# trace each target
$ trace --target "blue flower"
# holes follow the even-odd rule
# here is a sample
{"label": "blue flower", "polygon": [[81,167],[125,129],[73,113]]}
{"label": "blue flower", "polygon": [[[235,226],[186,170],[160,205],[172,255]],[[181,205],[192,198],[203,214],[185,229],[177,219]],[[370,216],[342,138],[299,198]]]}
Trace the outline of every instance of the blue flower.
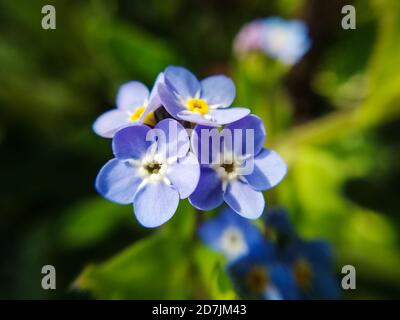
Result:
{"label": "blue flower", "polygon": [[333,256],[331,248],[328,243],[321,241],[306,241],[300,238],[294,230],[288,219],[287,213],[283,210],[274,210],[266,215],[266,228],[272,228],[276,231],[277,255],[278,259],[290,266],[299,292],[299,298],[306,299],[335,299],[339,297],[339,289],[337,280],[334,275],[332,270],[333,264]]}
{"label": "blue flower", "polygon": [[295,279],[299,289],[300,297],[304,299],[336,299],[340,296],[339,292],[340,292],[338,281],[333,272],[333,256],[331,248],[325,241],[300,241],[297,244],[297,251],[292,266]]}
{"label": "blue flower", "polygon": [[158,85],[159,92],[163,105],[172,116],[177,119],[210,126],[219,126],[239,120],[249,114],[251,110],[244,108],[229,108],[235,97],[235,87],[231,79],[225,76],[221,75],[210,76],[200,81],[187,69],[180,67],[169,66],[165,71],[165,82]]}
{"label": "blue flower", "polygon": [[311,41],[308,34],[308,27],[303,21],[297,20],[285,20],[279,17],[271,17],[263,20],[264,26],[262,48],[266,53],[272,57],[276,58],[286,64],[295,64],[307,53],[311,45]]}
{"label": "blue flower", "polygon": [[263,19],[258,19],[250,22],[244,25],[236,36],[234,40],[233,49],[237,55],[244,55],[252,51],[261,50],[264,39],[264,26]]}
{"label": "blue flower", "polygon": [[242,298],[247,299],[285,300],[298,298],[298,289],[293,274],[287,264],[283,263],[276,259],[276,247],[270,242],[266,241],[260,245],[253,246],[250,252],[245,256],[228,265],[228,273],[233,282],[234,286],[236,290]]}
{"label": "blue flower", "polygon": [[157,89],[159,83],[163,82],[164,75],[160,72],[150,93],[148,89],[145,85],[137,81],[133,81],[123,84],[118,91],[116,99],[116,104],[117,108],[107,111],[97,118],[93,125],[93,130],[100,136],[108,138],[112,138],[118,130],[131,125],[144,123],[154,126],[155,124],[154,112],[161,104]]}
{"label": "blue flower", "polygon": [[106,163],[100,171],[96,180],[96,188],[101,195],[110,200],[122,204],[128,204],[133,203],[134,212],[139,222],[146,227],[156,227],[166,222],[172,217],[176,210],[180,199],[186,198],[194,191],[199,179],[199,164],[193,153],[189,152],[189,138],[185,129],[177,121],[170,119],[165,119],[157,124],[154,129],[144,125],[136,125],[119,130],[114,136],[112,145],[115,158]]}
{"label": "blue flower", "polygon": [[263,148],[265,140],[265,128],[260,118],[252,114],[238,121],[226,125],[222,131],[205,126],[197,125],[193,131],[191,141],[193,150],[201,163],[201,173],[198,186],[189,198],[190,203],[195,207],[201,210],[211,210],[225,202],[236,212],[245,218],[256,219],[262,214],[265,205],[265,201],[261,191],[269,189],[278,184],[286,174],[287,170],[285,162],[275,151]]}
{"label": "blue flower", "polygon": [[224,253],[230,261],[232,261],[241,257],[249,252],[250,248],[263,242],[264,240],[262,234],[258,228],[247,219],[243,218],[238,215],[230,208],[224,208],[215,219],[209,220],[201,225],[199,229],[199,235],[203,242],[215,250]]}
{"label": "blue flower", "polygon": [[260,50],[269,56],[277,59],[286,64],[292,65],[298,62],[309,50],[311,46],[311,40],[309,36],[307,24],[300,20],[285,20],[279,17],[268,17],[270,18],[258,19],[244,25],[239,32],[234,41],[234,49],[236,54],[242,55],[255,50]]}

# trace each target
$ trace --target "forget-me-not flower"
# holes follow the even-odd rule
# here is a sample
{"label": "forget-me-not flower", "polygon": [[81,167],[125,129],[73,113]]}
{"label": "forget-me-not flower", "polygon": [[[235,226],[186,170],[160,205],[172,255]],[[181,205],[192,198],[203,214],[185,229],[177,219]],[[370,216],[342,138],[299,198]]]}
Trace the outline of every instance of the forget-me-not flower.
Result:
{"label": "forget-me-not flower", "polygon": [[203,242],[215,250],[221,252],[231,261],[239,258],[245,255],[249,252],[250,248],[264,241],[263,236],[259,229],[247,219],[244,218],[238,215],[231,208],[224,208],[216,218],[204,222],[199,228],[199,235]]}
{"label": "forget-me-not flower", "polygon": [[287,64],[295,64],[302,58],[309,49],[311,45],[311,42],[309,38],[307,25],[303,21],[297,20],[287,20],[277,17],[271,17],[264,20],[264,40],[262,43],[263,50],[272,57],[276,58]]}
{"label": "forget-me-not flower", "polygon": [[276,233],[277,251],[276,256],[283,262],[290,266],[292,272],[298,289],[299,298],[304,299],[335,299],[339,297],[339,289],[337,280],[334,275],[332,270],[333,262],[333,255],[332,250],[328,243],[320,240],[306,241],[299,237],[293,228],[288,219],[287,213],[283,210],[273,210],[266,215],[266,228],[272,228]]}
{"label": "forget-me-not flower", "polygon": [[262,51],[271,57],[279,60],[285,64],[291,65],[297,63],[309,50],[311,46],[311,41],[306,23],[300,20],[286,20],[279,17],[267,17],[269,18],[258,19],[247,24],[241,29],[234,42],[234,49],[237,54],[242,54],[256,49]]}
{"label": "forget-me-not flower", "polygon": [[100,136],[108,138],[112,138],[117,131],[125,127],[135,124],[142,124],[142,123],[154,126],[155,124],[154,111],[161,106],[157,88],[159,83],[163,82],[164,74],[160,72],[150,93],[149,89],[145,85],[137,81],[131,81],[124,84],[119,88],[116,99],[116,108],[105,112],[97,118],[93,125],[93,130]]}
{"label": "forget-me-not flower", "polygon": [[[225,202],[236,212],[245,218],[256,219],[262,214],[265,205],[265,201],[261,191],[269,189],[278,184],[286,174],[287,170],[285,162],[275,151],[263,148],[266,134],[264,126],[260,118],[252,114],[231,124],[226,125],[220,133],[215,129],[205,126],[197,125],[193,131],[191,141],[193,150],[201,163],[201,173],[198,186],[189,198],[190,203],[195,207],[201,210],[211,210]],[[212,132],[211,142],[207,140],[207,132]]]}
{"label": "forget-me-not flower", "polygon": [[133,204],[135,216],[144,227],[157,227],[169,220],[174,214],[178,206],[179,199],[187,198],[193,191],[197,185],[199,178],[199,165],[197,159],[193,153],[189,151],[189,136],[181,124],[171,119],[165,119],[160,122],[152,129],[145,125],[136,125],[121,129],[114,136],[112,145],[115,158],[106,163],[100,171],[96,180],[96,188],[100,194],[109,200],[122,204]]}
{"label": "forget-me-not flower", "polygon": [[249,114],[250,110],[246,108],[229,108],[235,97],[235,86],[231,79],[223,75],[217,75],[208,77],[200,81],[187,69],[180,67],[170,66],[164,72],[165,78],[165,82],[158,85],[159,93],[163,105],[170,114],[175,118],[179,120],[184,120],[189,122],[211,126],[219,126],[239,120]]}
{"label": "forget-me-not flower", "polygon": [[274,244],[265,240],[262,244],[252,247],[249,253],[228,265],[228,273],[233,282],[235,288],[241,297],[245,299],[285,300],[298,298],[298,291],[293,274],[287,264],[283,263],[276,259],[276,248]]}

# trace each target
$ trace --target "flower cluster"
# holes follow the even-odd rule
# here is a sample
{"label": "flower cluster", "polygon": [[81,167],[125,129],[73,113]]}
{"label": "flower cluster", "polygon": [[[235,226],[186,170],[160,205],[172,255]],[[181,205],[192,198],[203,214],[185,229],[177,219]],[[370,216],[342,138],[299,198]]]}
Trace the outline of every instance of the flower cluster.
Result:
{"label": "flower cluster", "polygon": [[298,62],[307,52],[312,44],[308,34],[308,27],[303,21],[297,20],[285,20],[279,17],[268,17],[270,18],[259,19],[244,25],[236,37],[234,43],[234,50],[236,54],[241,55],[245,54],[251,51],[260,50],[269,56],[277,59],[286,64],[292,65]]}
{"label": "flower cluster", "polygon": [[231,79],[222,75],[210,76],[200,81],[189,71],[181,67],[170,66],[158,76],[151,91],[144,85],[135,81],[122,85],[117,95],[116,104],[117,108],[106,112],[97,119],[93,126],[94,131],[101,136],[112,138],[112,149],[115,157],[105,164],[98,174],[95,185],[98,192],[111,201],[122,204],[133,204],[134,212],[139,222],[146,227],[157,227],[169,220],[175,213],[180,199],[188,198],[191,204],[199,210],[211,210],[225,202],[237,213],[244,217],[254,219],[259,217],[264,209],[265,203],[262,191],[272,188],[282,180],[286,173],[286,164],[275,151],[263,148],[266,134],[264,126],[260,118],[251,114],[248,108],[230,107],[235,98],[235,87]]}
{"label": "flower cluster", "polygon": [[257,227],[248,220],[237,215],[229,208],[225,208],[217,217],[202,224],[199,229],[200,238],[210,247],[225,254],[228,260],[227,270],[240,296],[249,299],[333,299],[338,297],[338,284],[331,270],[332,266],[332,253],[328,244],[322,241],[305,241],[296,234],[288,220],[286,212],[280,210],[269,212],[266,216],[264,229]]}

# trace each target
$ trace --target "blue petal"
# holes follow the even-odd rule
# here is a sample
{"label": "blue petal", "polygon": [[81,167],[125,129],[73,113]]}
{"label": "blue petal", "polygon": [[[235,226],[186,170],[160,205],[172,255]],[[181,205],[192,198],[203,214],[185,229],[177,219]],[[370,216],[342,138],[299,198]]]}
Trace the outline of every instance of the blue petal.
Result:
{"label": "blue petal", "polygon": [[299,245],[299,250],[301,255],[305,256],[310,263],[314,265],[322,266],[326,268],[331,268],[333,261],[333,254],[331,246],[325,241],[321,241],[315,240],[317,241],[302,241]]}
{"label": "blue petal", "polygon": [[340,295],[341,288],[339,286],[339,281],[335,276],[330,268],[324,269],[318,267],[313,269],[313,276],[312,287],[308,290],[302,292],[306,299],[339,299]]}
{"label": "blue petal", "polygon": [[159,85],[164,83],[164,74],[161,72],[157,77],[150,93],[149,98],[149,104],[157,104],[160,106],[161,104],[161,100],[160,102],[158,91],[158,87]]}
{"label": "blue petal", "polygon": [[282,296],[284,300],[291,299],[298,299],[299,295],[295,280],[293,275],[291,271],[287,265],[281,264],[274,264],[269,269],[271,281],[274,285],[279,291]]}
{"label": "blue petal", "polygon": [[133,124],[129,120],[128,115],[126,111],[122,111],[118,109],[114,109],[106,112],[99,116],[96,120],[93,125],[93,131],[100,136],[107,138],[111,138],[114,136],[115,132],[124,127]]}
{"label": "blue petal", "polygon": [[165,83],[159,83],[158,86],[158,90],[159,96],[163,106],[164,106],[168,113],[174,117],[174,118],[179,119],[178,114],[180,112],[184,110],[186,110],[186,108],[181,102],[177,96],[167,87]]}
{"label": "blue petal", "polygon": [[163,105],[159,94],[158,87],[160,83],[161,85],[164,81],[164,74],[160,73],[157,77],[149,96],[148,100],[148,104],[145,110],[141,116],[139,122],[142,124],[148,114],[155,111],[156,110]]}
{"label": "blue petal", "polygon": [[221,251],[220,242],[220,238],[222,235],[227,226],[226,224],[222,223],[221,222],[219,218],[217,218],[208,221],[202,224],[201,225],[198,232],[201,239],[208,247],[212,248],[217,251]]}
{"label": "blue petal", "polygon": [[[189,150],[190,144],[189,137],[187,132],[185,128],[179,123],[175,120],[171,119],[164,119],[157,124],[154,129],[160,129],[163,133],[164,137],[158,136],[158,147],[160,151],[168,158],[180,158],[185,156]],[[152,130],[156,133],[158,131]]]}
{"label": "blue petal", "polygon": [[186,109],[182,111],[180,111],[177,115],[178,119],[184,120],[190,122],[198,124],[203,125],[214,127],[220,126],[220,125],[216,120],[210,119],[206,119],[205,117],[198,113],[187,111]]}
{"label": "blue petal", "polygon": [[194,192],[190,195],[189,200],[192,205],[196,208],[202,210],[211,210],[217,207],[223,203],[223,198],[222,183],[218,175],[215,170],[209,167],[203,166],[202,165],[201,169],[199,182]]}
{"label": "blue petal", "polygon": [[247,219],[240,216],[235,211],[228,207],[226,207],[221,211],[220,215],[224,220],[226,224],[234,225],[242,231],[244,236],[245,240],[249,247],[260,244],[265,240],[259,228],[252,223]]}
{"label": "blue petal", "polygon": [[241,119],[249,115],[250,111],[250,110],[246,108],[236,107],[232,107],[234,108],[224,109],[219,109],[211,110],[209,114],[217,125],[223,125],[231,123]]}
{"label": "blue petal", "polygon": [[[225,129],[229,129],[233,132],[234,142],[235,144],[235,140],[242,140],[241,149],[237,153],[246,154],[246,150],[253,150],[253,153],[249,152],[247,154],[258,154],[261,150],[265,143],[266,131],[264,125],[262,121],[258,116],[253,115],[249,115],[241,119],[225,126]],[[247,146],[246,139],[246,130],[252,130],[254,139],[253,145]],[[236,132],[242,132],[241,136],[235,133],[235,130],[237,130]]]}
{"label": "blue petal", "polygon": [[224,194],[224,199],[227,204],[235,211],[242,216],[246,218],[252,219],[256,219],[262,215],[265,204],[265,201],[262,193],[251,188],[249,185],[237,180],[229,183]]}
{"label": "blue petal", "polygon": [[149,95],[149,91],[147,87],[143,84],[137,81],[132,81],[122,85],[119,90],[117,94],[116,100],[116,104],[119,109],[132,111],[137,108],[144,105]]}
{"label": "blue petal", "polygon": [[212,127],[201,125],[197,125],[194,129],[191,134],[191,143],[192,149],[199,161],[203,165],[216,163],[222,147],[221,138],[218,129]]}
{"label": "blue petal", "polygon": [[182,99],[187,100],[196,96],[196,94],[200,93],[200,88],[201,90],[200,84],[196,77],[188,70],[181,67],[171,66],[166,68],[164,75],[165,75],[165,80],[168,85],[171,85],[176,92]]}
{"label": "blue petal", "polygon": [[113,151],[116,157],[121,160],[124,159],[141,159],[147,151],[151,145],[151,141],[146,140],[148,134],[151,129],[147,126],[143,125],[134,125],[129,127],[121,129],[115,134],[112,145],[113,147]]}
{"label": "blue petal", "polygon": [[254,169],[252,173],[244,176],[246,180],[254,189],[259,190],[264,190],[269,189],[277,185],[285,176],[287,172],[287,168],[286,164],[282,158],[274,151],[269,149],[263,149],[254,159]]}
{"label": "blue petal", "polygon": [[169,186],[162,182],[151,182],[148,183],[136,193],[134,200],[134,212],[140,224],[141,224],[145,227],[151,228],[160,226],[167,221],[173,216],[177,209],[179,201],[179,195],[175,188]]}
{"label": "blue petal", "polygon": [[233,81],[229,78],[223,75],[218,75],[212,76],[206,78],[201,81],[201,98],[207,101],[210,106],[224,108],[229,107],[232,103],[235,97],[236,92],[235,87]]}
{"label": "blue petal", "polygon": [[281,209],[275,209],[271,210],[268,210],[266,215],[265,216],[265,221],[266,225],[271,227],[273,228],[280,233],[284,234],[288,239],[297,239],[297,235],[293,227],[289,221],[288,215],[286,211]]}
{"label": "blue petal", "polygon": [[100,171],[96,179],[95,186],[97,190],[102,196],[111,201],[122,204],[127,204],[132,203],[138,187],[141,182],[141,179],[138,175],[135,168],[124,162],[116,159],[112,159],[105,164]]}
{"label": "blue petal", "polygon": [[191,195],[197,186],[199,181],[200,175],[200,167],[196,157],[193,153],[189,152],[185,157],[180,159],[176,162],[168,166],[168,172],[167,174],[169,179],[178,191],[181,199],[186,198]]}

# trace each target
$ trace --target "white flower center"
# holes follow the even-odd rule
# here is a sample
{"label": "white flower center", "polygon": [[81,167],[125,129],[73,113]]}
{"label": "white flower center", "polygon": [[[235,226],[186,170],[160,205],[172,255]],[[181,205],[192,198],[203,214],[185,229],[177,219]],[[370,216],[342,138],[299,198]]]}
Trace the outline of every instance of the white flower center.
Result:
{"label": "white flower center", "polygon": [[235,158],[231,156],[227,156],[227,154],[221,154],[219,159],[222,159],[220,163],[216,165],[214,165],[214,169],[216,170],[220,177],[223,182],[226,183],[232,180],[236,179],[242,174],[242,170],[243,160],[238,158]]}
{"label": "white flower center", "polygon": [[224,231],[220,239],[220,243],[221,247],[228,257],[232,259],[242,255],[246,253],[248,249],[242,233],[238,228],[234,227],[227,227]]}
{"label": "white flower center", "polygon": [[157,154],[149,154],[144,157],[137,163],[139,175],[142,177],[145,182],[150,182],[163,181],[168,184],[170,183],[167,177],[168,161],[163,157]]}

